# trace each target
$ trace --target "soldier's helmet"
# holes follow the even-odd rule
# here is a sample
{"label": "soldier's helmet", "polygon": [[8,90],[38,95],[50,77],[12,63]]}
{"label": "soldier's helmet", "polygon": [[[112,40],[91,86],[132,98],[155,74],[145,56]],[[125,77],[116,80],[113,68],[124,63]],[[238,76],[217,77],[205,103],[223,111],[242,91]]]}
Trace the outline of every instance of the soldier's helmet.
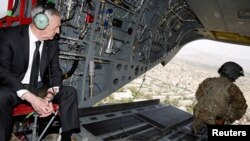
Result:
{"label": "soldier's helmet", "polygon": [[243,76],[244,76],[243,68],[238,64],[234,62],[230,62],[232,61],[228,62],[227,62],[222,65],[218,70],[218,73],[223,76],[225,76],[232,80],[233,81],[235,81],[238,77]]}

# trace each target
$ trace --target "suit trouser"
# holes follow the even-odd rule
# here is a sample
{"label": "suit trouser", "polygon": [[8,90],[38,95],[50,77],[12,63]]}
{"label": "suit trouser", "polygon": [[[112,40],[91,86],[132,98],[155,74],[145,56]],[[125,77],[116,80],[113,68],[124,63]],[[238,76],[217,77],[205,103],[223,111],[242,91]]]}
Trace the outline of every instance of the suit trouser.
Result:
{"label": "suit trouser", "polygon": [[[77,98],[77,94],[76,90],[72,87],[68,86],[63,86],[54,98],[53,102],[58,103],[59,105],[59,110],[61,122],[62,130],[62,132],[69,131],[74,129],[78,129],[80,128],[80,124],[78,116],[77,107],[78,109]],[[12,132],[13,126],[13,117],[12,115],[14,107],[21,102],[21,99],[17,96],[15,92],[11,91],[12,90],[7,87],[3,86],[0,85],[0,140],[3,141],[9,141]]]}

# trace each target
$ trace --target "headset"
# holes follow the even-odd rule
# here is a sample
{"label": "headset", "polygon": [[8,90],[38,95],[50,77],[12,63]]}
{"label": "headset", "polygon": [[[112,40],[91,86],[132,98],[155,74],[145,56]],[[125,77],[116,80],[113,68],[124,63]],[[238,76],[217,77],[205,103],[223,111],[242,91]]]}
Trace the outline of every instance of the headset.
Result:
{"label": "headset", "polygon": [[37,14],[34,15],[33,20],[34,25],[39,29],[42,30],[46,29],[49,24],[49,17],[45,14],[46,10],[53,9],[55,9],[55,5],[53,3],[47,2],[41,5],[42,9],[42,11],[37,13]]}

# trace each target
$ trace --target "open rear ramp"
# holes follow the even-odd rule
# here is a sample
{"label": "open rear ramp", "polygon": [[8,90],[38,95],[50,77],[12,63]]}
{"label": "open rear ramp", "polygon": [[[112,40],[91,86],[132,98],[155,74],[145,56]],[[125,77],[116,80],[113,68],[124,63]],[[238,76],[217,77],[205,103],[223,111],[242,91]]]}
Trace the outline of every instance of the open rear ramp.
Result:
{"label": "open rear ramp", "polygon": [[207,136],[196,136],[191,133],[192,119],[192,114],[188,113],[177,108],[169,105],[164,105],[160,104],[158,100],[149,100],[151,101],[146,101],[130,103],[110,105],[98,107],[80,109],[82,114],[80,119],[82,127],[81,133],[77,134],[76,137],[83,140],[86,139],[90,140],[103,141],[141,141],[180,141],[178,140],[187,141],[198,141],[207,140]]}

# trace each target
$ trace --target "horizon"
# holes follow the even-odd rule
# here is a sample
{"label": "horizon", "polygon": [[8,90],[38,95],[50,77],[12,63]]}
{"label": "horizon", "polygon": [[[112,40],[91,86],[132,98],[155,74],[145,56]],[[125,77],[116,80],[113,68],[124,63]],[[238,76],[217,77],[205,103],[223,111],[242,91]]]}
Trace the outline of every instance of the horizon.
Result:
{"label": "horizon", "polygon": [[211,40],[201,39],[202,40],[197,40],[189,43],[183,46],[183,48],[177,53],[175,57],[179,58],[183,58],[188,60],[193,61],[212,66],[216,67],[220,67],[222,64],[228,61],[233,61],[237,63],[242,66],[244,71],[248,73],[250,73],[250,56],[249,58],[250,50],[250,46],[233,44],[229,43],[225,43]]}

